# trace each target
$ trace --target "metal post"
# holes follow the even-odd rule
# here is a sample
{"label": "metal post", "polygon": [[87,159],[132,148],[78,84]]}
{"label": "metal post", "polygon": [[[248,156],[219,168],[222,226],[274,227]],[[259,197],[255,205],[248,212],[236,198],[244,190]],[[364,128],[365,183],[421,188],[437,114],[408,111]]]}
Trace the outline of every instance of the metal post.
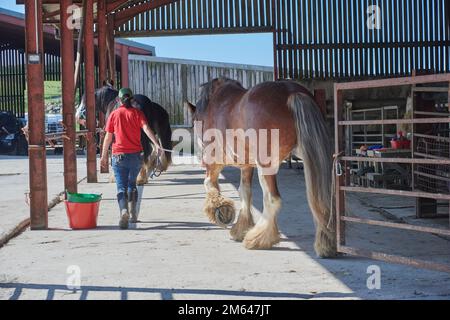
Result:
{"label": "metal post", "polygon": [[95,139],[96,128],[95,95],[95,76],[94,72],[95,68],[94,54],[94,23],[93,8],[94,0],[86,0],[85,5],[86,3],[85,30],[85,85],[87,114],[87,127],[88,131],[87,138],[87,183],[96,183],[97,181],[96,159],[97,147]]}
{"label": "metal post", "polygon": [[128,87],[129,85],[129,74],[128,57],[129,49],[127,46],[123,45],[121,47],[121,86],[124,87]]}
{"label": "metal post", "polygon": [[63,123],[64,123],[67,139],[64,139],[64,179],[65,189],[70,192],[77,192],[77,164],[75,144],[76,138],[74,112],[75,114],[74,101],[74,58],[73,31],[68,23],[71,19],[68,7],[72,5],[72,0],[61,0],[60,4],[61,8],[61,20],[60,24],[61,34],[61,62],[62,84]]}
{"label": "metal post", "polygon": [[109,16],[107,20],[108,20],[107,46],[108,48],[109,70],[109,79],[113,80],[115,84],[116,82],[116,69],[115,50],[114,29],[114,20],[113,16]]}
{"label": "metal post", "polygon": [[42,0],[26,0],[25,8],[26,57],[28,109],[29,141],[29,173],[30,195],[30,217],[32,230],[46,229],[48,225],[47,173],[46,160],[45,135],[45,119],[44,96],[43,61],[44,50],[42,44]]}
{"label": "metal post", "polygon": [[[345,216],[345,200],[344,191],[341,189],[345,181],[343,176],[336,176],[335,190],[336,222],[337,247],[339,252],[340,246],[345,245],[345,225],[341,218],[343,216]],[[342,92],[337,89],[335,83],[334,94],[335,125],[335,151],[336,157],[340,152],[344,151],[345,145],[344,147],[343,134],[343,127],[338,124],[342,120],[343,110],[343,101]],[[337,174],[334,171],[333,174]]]}
{"label": "metal post", "polygon": [[104,81],[106,81],[107,77],[107,63],[106,40],[106,30],[107,26],[106,13],[106,5],[105,0],[99,0],[98,3],[97,23],[98,41],[98,51],[99,71],[99,75],[98,79],[99,79],[98,87],[102,86]]}
{"label": "metal post", "polygon": [[[450,82],[448,82],[448,96],[447,107],[449,114],[450,112]],[[449,209],[448,207],[449,211],[449,228],[450,226],[450,201],[448,201]],[[450,19],[448,20],[449,26],[450,29]]]}
{"label": "metal post", "polygon": [[[98,87],[102,87],[107,78],[107,36],[106,32],[107,28],[106,11],[106,0],[99,0],[98,3],[97,21],[98,43],[98,52],[99,74],[99,80]],[[99,127],[103,129],[105,125],[105,114],[98,109],[99,121]],[[100,143],[100,152],[103,147],[104,132],[101,132],[99,137]],[[105,168],[101,167],[101,173],[109,173],[109,168],[107,167]]]}

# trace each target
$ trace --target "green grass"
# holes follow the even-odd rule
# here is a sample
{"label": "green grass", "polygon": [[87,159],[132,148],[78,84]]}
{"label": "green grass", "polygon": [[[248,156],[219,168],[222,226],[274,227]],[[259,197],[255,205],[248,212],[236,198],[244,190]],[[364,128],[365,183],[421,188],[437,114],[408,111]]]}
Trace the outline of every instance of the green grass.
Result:
{"label": "green grass", "polygon": [[[44,103],[47,104],[52,103],[57,104],[62,102],[61,89],[61,81],[45,81],[44,84]],[[28,111],[27,90],[25,89],[24,93],[25,97],[25,112],[29,112]]]}
{"label": "green grass", "polygon": [[45,81],[44,84],[44,97],[45,103],[61,103],[61,99],[62,99],[61,95],[62,91],[61,86],[61,81]]}
{"label": "green grass", "polygon": [[[45,81],[44,84],[44,103],[47,104],[62,104],[62,94],[61,81]],[[25,112],[28,112],[27,93],[26,89],[24,93],[25,95]],[[75,101],[78,102],[79,100],[79,96],[78,91],[75,97]]]}

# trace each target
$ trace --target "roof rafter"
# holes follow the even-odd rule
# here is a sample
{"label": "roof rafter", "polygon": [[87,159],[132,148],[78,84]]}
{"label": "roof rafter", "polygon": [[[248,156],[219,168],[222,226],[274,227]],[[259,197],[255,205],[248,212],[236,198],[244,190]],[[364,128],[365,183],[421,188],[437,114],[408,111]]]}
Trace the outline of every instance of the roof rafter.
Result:
{"label": "roof rafter", "polygon": [[172,3],[179,1],[180,0],[150,0],[150,1],[136,5],[120,11],[114,14],[114,24],[115,28],[120,26],[137,15],[143,12],[152,10],[153,9]]}

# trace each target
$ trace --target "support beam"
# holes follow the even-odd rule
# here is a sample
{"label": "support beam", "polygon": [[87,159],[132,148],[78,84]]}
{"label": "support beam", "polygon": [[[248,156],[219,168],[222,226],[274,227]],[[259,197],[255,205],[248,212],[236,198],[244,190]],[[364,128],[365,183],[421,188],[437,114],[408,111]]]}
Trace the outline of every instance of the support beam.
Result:
{"label": "support beam", "polygon": [[114,25],[114,29],[120,26],[137,15],[144,12],[178,1],[179,0],[154,0],[154,1],[143,3],[118,12],[115,16]]}
{"label": "support beam", "polygon": [[60,11],[59,9],[51,12],[45,12],[43,15],[43,20],[44,20],[60,15]]}
{"label": "support beam", "polygon": [[[31,230],[47,229],[48,225],[47,173],[46,160],[44,91],[43,66],[43,58],[44,52],[43,48],[42,15],[42,0],[27,0],[25,4],[25,29],[26,37],[27,81],[29,141],[29,173],[30,195],[30,210]],[[31,58],[39,56],[39,60],[31,62]]]}
{"label": "support beam", "polygon": [[[99,66],[98,87],[102,87],[104,82],[107,80],[107,30],[106,7],[106,0],[98,0],[97,12],[97,16],[98,44],[98,60]],[[103,129],[105,125],[105,114],[98,109],[99,127]],[[102,150],[103,146],[104,133],[102,131],[99,138],[100,142],[100,150]],[[108,168],[101,167],[101,173],[108,173]]]}
{"label": "support beam", "polygon": [[107,57],[106,42],[107,30],[106,7],[106,0],[98,0],[97,24],[98,38],[98,58],[99,68],[98,87],[101,87],[107,79]]}
{"label": "support beam", "polygon": [[128,87],[129,85],[129,68],[128,61],[129,47],[122,44],[121,49],[121,87]]}
{"label": "support beam", "polygon": [[[123,5],[129,1],[127,0],[116,0],[116,1],[108,3],[107,6],[107,12],[108,14],[116,10]],[[98,0],[100,1],[102,0]]]}
{"label": "support beam", "polygon": [[[60,4],[61,0],[41,0],[43,1],[39,1],[43,4]],[[16,4],[26,4],[24,3],[28,0],[16,0]],[[82,0],[73,0],[73,3],[76,4],[81,4],[82,2]]]}
{"label": "support beam", "polygon": [[117,86],[116,81],[116,68],[115,51],[115,47],[114,28],[111,26],[114,26],[114,17],[110,15],[107,20],[108,22],[107,27],[108,25],[107,32],[107,41],[109,68],[109,72],[108,76],[110,80],[114,81],[115,86]]}
{"label": "support beam", "polygon": [[76,142],[75,125],[75,121],[74,94],[75,90],[74,79],[74,56],[73,31],[67,23],[70,19],[70,14],[67,9],[72,4],[72,0],[61,0],[61,22],[60,26],[61,34],[61,67],[63,118],[67,139],[64,139],[64,180],[65,190],[72,192],[77,192],[77,170],[75,142]]}
{"label": "support beam", "polygon": [[84,17],[85,21],[84,27],[85,35],[85,85],[87,114],[87,127],[88,131],[87,136],[87,183],[97,183],[97,172],[96,155],[97,147],[95,139],[96,129],[95,80],[95,66],[94,33],[94,0],[85,0],[86,7],[85,10],[86,16]]}

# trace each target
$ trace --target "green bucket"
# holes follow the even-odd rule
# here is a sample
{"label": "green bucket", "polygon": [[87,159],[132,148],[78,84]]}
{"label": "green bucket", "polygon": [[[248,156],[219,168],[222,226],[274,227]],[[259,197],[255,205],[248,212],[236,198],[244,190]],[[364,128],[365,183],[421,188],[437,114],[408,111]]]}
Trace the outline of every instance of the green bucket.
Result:
{"label": "green bucket", "polygon": [[99,202],[101,199],[102,195],[100,194],[93,194],[75,193],[71,193],[67,191],[66,190],[67,200],[68,202],[83,203],[90,203]]}

